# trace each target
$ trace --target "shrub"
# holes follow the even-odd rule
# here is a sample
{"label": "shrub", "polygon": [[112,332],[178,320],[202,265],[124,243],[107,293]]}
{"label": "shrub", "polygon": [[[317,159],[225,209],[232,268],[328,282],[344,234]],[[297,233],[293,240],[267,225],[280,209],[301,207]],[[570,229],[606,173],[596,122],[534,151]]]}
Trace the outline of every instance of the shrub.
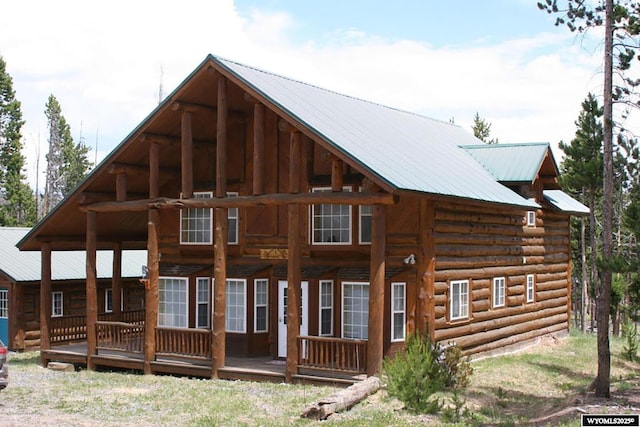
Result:
{"label": "shrub", "polygon": [[637,359],[638,345],[638,335],[637,330],[632,322],[627,321],[623,324],[622,329],[622,336],[626,339],[626,343],[623,347],[624,356],[630,361],[633,361]]}

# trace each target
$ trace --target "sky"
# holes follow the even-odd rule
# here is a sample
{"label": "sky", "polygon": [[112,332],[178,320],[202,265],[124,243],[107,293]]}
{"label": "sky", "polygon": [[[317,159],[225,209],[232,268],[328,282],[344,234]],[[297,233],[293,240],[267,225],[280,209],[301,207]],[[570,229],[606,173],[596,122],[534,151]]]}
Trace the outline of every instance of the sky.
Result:
{"label": "sky", "polygon": [[[555,27],[555,17],[537,9],[536,0],[462,0],[454,1],[428,0],[167,0],[80,0],[0,0],[3,19],[0,28],[0,55],[5,61],[26,122],[22,130],[29,182],[42,191],[48,138],[44,108],[50,94],[57,98],[76,142],[82,137],[91,150],[89,160],[99,162],[156,108],[160,98],[174,90],[209,53],[345,94],[446,121],[450,120],[470,131],[476,113],[491,125],[491,137],[503,142],[550,142],[559,163],[558,142],[572,140],[581,104],[590,91],[600,95],[602,84],[602,56],[597,32],[577,36],[564,27]],[[633,115],[625,127],[640,131],[640,122]]]}

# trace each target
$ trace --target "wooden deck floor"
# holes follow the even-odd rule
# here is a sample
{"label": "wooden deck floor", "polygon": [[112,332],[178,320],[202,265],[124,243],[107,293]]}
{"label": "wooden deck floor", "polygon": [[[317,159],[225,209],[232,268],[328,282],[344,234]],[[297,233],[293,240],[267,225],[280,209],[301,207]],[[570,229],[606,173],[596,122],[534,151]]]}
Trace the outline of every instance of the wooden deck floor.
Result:
{"label": "wooden deck floor", "polygon": [[[227,357],[225,359],[225,366],[219,370],[218,375],[221,379],[272,382],[280,383],[285,381],[285,361],[266,357]],[[151,362],[152,373],[159,373],[209,378],[211,374],[211,361],[158,355],[155,361]],[[114,368],[144,371],[144,359],[142,354],[107,350],[100,350],[92,359],[97,368]],[[72,363],[78,365],[87,365],[87,346],[85,342],[53,346],[50,350],[42,351],[43,358],[49,361]],[[292,379],[297,382],[346,386],[365,379],[363,375],[356,376],[327,373],[304,372]]]}

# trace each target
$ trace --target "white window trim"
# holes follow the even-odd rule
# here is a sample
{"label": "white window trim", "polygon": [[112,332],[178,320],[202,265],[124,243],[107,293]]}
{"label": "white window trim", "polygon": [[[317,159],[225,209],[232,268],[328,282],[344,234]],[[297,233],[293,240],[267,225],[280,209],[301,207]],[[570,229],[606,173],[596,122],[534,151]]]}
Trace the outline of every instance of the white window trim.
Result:
{"label": "white window trim", "polygon": [[[193,242],[183,241],[183,230],[182,226],[183,222],[183,214],[186,209],[180,209],[180,231],[179,229],[180,243],[182,245],[213,245],[213,230],[214,226],[213,213],[213,209],[209,208],[209,222],[210,226],[209,232],[208,241],[202,242]],[[213,198],[213,191],[207,191],[203,192],[193,192],[194,199],[198,195],[208,195],[208,197],[202,197],[205,198]]]}
{"label": "white window trim", "polygon": [[160,276],[159,279],[178,280],[182,282],[186,283],[186,302],[185,304],[186,308],[185,317],[186,321],[186,325],[182,326],[170,326],[160,325],[160,300],[158,300],[158,327],[179,327],[188,328],[189,324],[189,279],[185,277],[173,276]]}
{"label": "white window trim", "polygon": [[[51,316],[54,317],[62,317],[64,314],[64,299],[63,292],[61,291],[56,291],[51,293],[52,311]],[[55,303],[56,297],[59,297],[60,301],[60,311],[59,313],[55,312],[55,307],[56,307]]]}
{"label": "white window trim", "polygon": [[9,314],[9,290],[7,289],[0,289],[0,318],[7,319]]}
{"label": "white window trim", "polygon": [[[495,308],[504,307],[506,303],[506,277],[494,277],[492,283],[492,307]],[[498,290],[497,286],[501,287],[502,292],[497,296],[502,299],[496,298],[496,291]]]}
{"label": "white window trim", "polygon": [[[269,330],[269,280],[265,278],[259,279],[254,279],[254,333],[267,333]],[[266,284],[266,304],[257,304],[258,287],[258,283],[262,283]],[[266,321],[264,329],[258,329],[257,320],[257,312],[259,307],[265,307],[265,313]]]}
{"label": "white window trim", "polygon": [[[333,289],[334,284],[333,280],[319,280],[319,299],[318,322],[318,336],[333,336],[334,330],[334,287]],[[331,321],[329,333],[322,333],[322,314],[323,310],[330,310],[331,315],[330,317]],[[330,305],[326,306],[322,306],[322,292],[323,284],[328,284],[331,290],[331,294]]]}
{"label": "white window trim", "polygon": [[526,302],[529,303],[535,302],[535,275],[533,274],[527,274],[526,277],[526,286],[525,290],[526,294],[525,293]]}
{"label": "white window trim", "polygon": [[527,213],[526,222],[527,226],[531,227],[535,227],[536,225],[536,212],[534,211],[528,211]]}
{"label": "white window trim", "polygon": [[[229,330],[227,327],[227,313],[225,313],[225,331],[229,333],[246,334],[247,330],[247,279],[227,278],[227,283],[226,285],[227,287],[230,281],[238,282],[242,282],[243,286],[243,304],[244,310],[243,317],[242,330]],[[226,305],[227,310],[230,306],[227,300]],[[226,289],[224,294],[229,295],[228,289]]]}
{"label": "white window trim", "polygon": [[[112,288],[107,288],[105,289],[104,298],[104,312],[107,313],[112,313],[113,311],[113,293]],[[111,308],[110,310],[108,304],[109,300],[109,294],[111,294]]]}
{"label": "white window trim", "polygon": [[[210,317],[211,310],[209,309],[211,300],[210,296],[211,292],[211,281],[209,277],[196,277],[196,290],[195,288],[196,295],[196,303],[195,318],[196,328],[206,329],[210,328]],[[209,314],[206,319],[206,324],[202,326],[199,322],[199,308],[202,304],[207,306],[207,311]],[[199,283],[206,281],[207,287],[207,299],[203,301],[200,298]]]}
{"label": "white window trim", "polygon": [[[456,280],[450,282],[449,291],[450,292],[449,299],[449,319],[452,321],[465,320],[469,318],[469,301],[470,291],[469,280]],[[464,305],[466,308],[466,314],[453,317],[453,306],[454,298],[453,291],[454,285],[462,286],[463,284],[466,285],[466,301]],[[459,296],[460,308],[462,313],[463,301],[461,295]]]}
{"label": "white window trim", "polygon": [[[346,285],[365,285],[370,287],[370,283],[368,282],[348,281],[344,281],[346,282],[342,282],[342,287],[341,285],[342,290],[341,301],[342,306],[341,321],[341,338],[346,339],[355,339],[353,338],[345,337],[345,307],[344,300],[345,296],[344,289]],[[361,340],[368,340],[367,336],[367,339],[359,338]],[[368,324],[368,318],[367,320],[367,326]],[[366,335],[368,336],[368,331]]]}
{"label": "white window trim", "polygon": [[[233,241],[229,240],[228,243],[230,245],[239,245],[239,212],[238,208],[228,208],[227,212],[227,216],[228,220],[233,219],[235,220],[235,235]],[[240,193],[236,192],[226,192],[227,197],[238,197]],[[235,212],[235,216],[232,216],[232,212]]]}
{"label": "white window trim", "polygon": [[[406,337],[406,282],[392,282],[391,285],[391,342],[404,342]],[[402,310],[394,310],[394,290],[397,286],[402,288],[402,298],[404,305]],[[403,313],[402,334],[402,338],[394,338],[395,324],[395,314],[399,313]]]}
{"label": "white window trim", "polygon": [[[315,241],[315,233],[314,224],[315,210],[318,205],[312,205],[310,211],[310,219],[309,223],[310,229],[310,241],[312,245],[321,246],[319,245],[338,246],[352,245],[353,236],[353,210],[351,205],[346,205],[349,211],[348,216],[349,214],[349,238],[347,242],[319,242]],[[324,191],[331,190],[331,187],[316,187],[311,189],[312,192],[320,192]],[[348,192],[352,191],[351,187],[347,186],[343,186],[343,191]]]}

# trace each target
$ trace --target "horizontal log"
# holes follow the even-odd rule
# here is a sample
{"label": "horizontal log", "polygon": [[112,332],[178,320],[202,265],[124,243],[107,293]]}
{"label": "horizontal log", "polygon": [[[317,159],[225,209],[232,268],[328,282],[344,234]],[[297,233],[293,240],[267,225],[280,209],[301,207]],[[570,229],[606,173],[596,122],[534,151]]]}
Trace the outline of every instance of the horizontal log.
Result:
{"label": "horizontal log", "polygon": [[492,234],[504,236],[524,236],[522,227],[495,225],[489,224],[460,223],[448,221],[437,221],[435,224],[435,232],[440,233],[476,234],[487,234],[492,235]]}
{"label": "horizontal log", "polygon": [[567,277],[567,273],[568,272],[564,271],[563,272],[549,273],[544,273],[538,274],[536,278],[538,282],[542,282],[560,280],[565,280],[566,282]]}
{"label": "horizontal log", "polygon": [[568,284],[566,279],[564,280],[559,280],[542,282],[538,280],[537,279],[536,287],[537,291],[544,291],[560,289],[564,289],[566,290]]}
{"label": "horizontal log", "polygon": [[477,289],[472,290],[472,299],[473,301],[480,300],[489,299],[491,295],[491,291],[492,290],[487,287],[483,288]]}
{"label": "horizontal log", "polygon": [[305,418],[317,420],[324,420],[333,414],[349,409],[356,404],[370,395],[376,393],[383,385],[381,381],[376,376],[372,376],[362,381],[354,384],[347,388],[336,392],[330,396],[312,404],[305,409],[301,416]]}
{"label": "horizontal log", "polygon": [[537,291],[536,294],[536,301],[542,301],[546,300],[559,298],[567,295],[568,289],[564,288],[562,289],[543,291]]}
{"label": "horizontal log", "polygon": [[568,330],[568,322],[556,324],[539,329],[533,330],[519,334],[514,335],[498,340],[482,345],[477,346],[467,350],[464,354],[475,355],[489,352],[493,350],[500,349],[520,343],[525,343],[535,338],[542,337],[556,332]]}
{"label": "horizontal log", "polygon": [[569,248],[565,245],[549,245],[543,246],[539,245],[533,246],[516,245],[510,246],[488,245],[473,245],[468,243],[463,245],[451,245],[445,244],[443,245],[436,243],[436,247],[437,253],[441,256],[463,257],[466,256],[543,256],[549,254],[565,253]]}
{"label": "horizontal log", "polygon": [[515,295],[510,295],[506,297],[506,305],[509,306],[517,306],[521,305],[525,303],[525,298],[524,294],[519,294]]}
{"label": "horizontal log", "polygon": [[457,212],[480,213],[484,213],[490,215],[494,215],[499,214],[520,216],[524,217],[528,209],[522,208],[498,206],[494,204],[489,205],[485,203],[469,204],[462,204],[458,202],[447,200],[439,200],[436,205],[436,210],[448,210]]}
{"label": "horizontal log", "polygon": [[[507,292],[509,296],[515,295],[519,295],[524,294],[525,290],[525,288],[524,284],[520,285],[520,284],[514,286],[512,285],[507,288]],[[521,282],[524,283],[524,282],[525,281]]]}
{"label": "horizontal log", "polygon": [[522,226],[524,222],[524,215],[490,214],[484,213],[455,211],[436,209],[435,217],[436,221],[441,221],[462,222],[482,224],[494,224],[503,225]]}
{"label": "horizontal log", "polygon": [[468,244],[477,245],[499,245],[503,246],[520,245],[530,246],[541,245],[568,245],[569,241],[569,236],[537,236],[527,237],[523,235],[513,236],[493,235],[495,234],[486,235],[482,234],[468,235],[457,233],[444,233],[438,232],[433,234],[437,244],[460,244],[464,245]]}
{"label": "horizontal log", "polygon": [[107,173],[112,174],[118,174],[123,173],[127,175],[145,175],[149,173],[149,166],[145,165],[124,164],[120,163],[111,163],[107,168]]}
{"label": "horizontal log", "polygon": [[244,196],[213,198],[201,198],[179,199],[164,198],[117,202],[98,202],[82,206],[82,211],[107,212],[128,212],[145,211],[149,209],[175,209],[198,208],[242,208],[258,206],[268,206],[298,204],[305,204],[309,205],[318,204],[369,205],[388,205],[396,203],[396,199],[392,194],[384,193],[340,192],[307,192],[291,194],[287,193],[281,193],[253,196]]}
{"label": "horizontal log", "polygon": [[487,298],[488,299],[476,300],[472,301],[472,303],[471,312],[474,314],[480,312],[484,312],[490,309],[491,307],[491,303],[489,299]]}
{"label": "horizontal log", "polygon": [[564,262],[568,261],[569,257],[568,253],[560,253],[541,256],[486,256],[464,257],[447,257],[445,256],[436,258],[436,269],[440,270],[451,269],[469,269],[478,266],[513,266],[524,265],[531,266],[536,264],[545,265]]}
{"label": "horizontal log", "polygon": [[520,275],[525,274],[543,273],[567,271],[568,265],[566,262],[545,265],[524,265],[501,267],[487,267],[456,269],[440,269],[435,272],[435,281],[457,280],[463,278],[475,279],[491,277]]}

